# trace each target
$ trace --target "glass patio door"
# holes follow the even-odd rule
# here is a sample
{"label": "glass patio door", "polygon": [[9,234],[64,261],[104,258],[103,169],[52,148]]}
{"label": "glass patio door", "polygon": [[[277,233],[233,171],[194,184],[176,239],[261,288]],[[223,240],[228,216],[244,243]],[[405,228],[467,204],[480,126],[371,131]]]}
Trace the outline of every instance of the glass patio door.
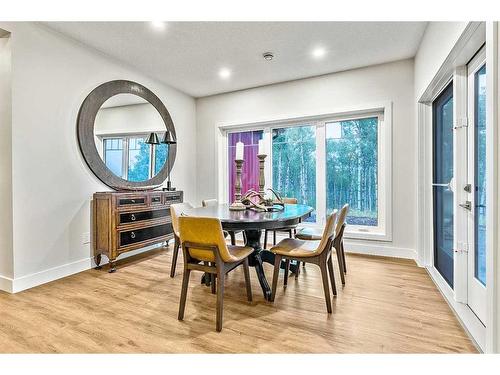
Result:
{"label": "glass patio door", "polygon": [[486,160],[486,75],[485,52],[484,47],[468,65],[468,174],[470,210],[468,214],[468,249],[467,304],[484,324],[486,316],[486,214],[488,207],[486,199],[486,183],[487,179]]}
{"label": "glass patio door", "polygon": [[452,289],[454,282],[454,198],[453,187],[454,165],[453,118],[453,85],[451,82],[433,103],[433,195],[434,265]]}

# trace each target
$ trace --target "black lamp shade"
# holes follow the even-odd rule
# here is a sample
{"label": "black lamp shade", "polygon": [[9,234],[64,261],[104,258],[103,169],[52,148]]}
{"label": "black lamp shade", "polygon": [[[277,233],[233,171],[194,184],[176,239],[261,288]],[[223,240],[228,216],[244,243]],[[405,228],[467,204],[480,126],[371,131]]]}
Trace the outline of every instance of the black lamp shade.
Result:
{"label": "black lamp shade", "polygon": [[152,132],[149,136],[145,143],[150,144],[156,144],[154,145],[160,144],[159,139],[156,133]]}
{"label": "black lamp shade", "polygon": [[171,133],[167,130],[165,133],[164,137],[162,141],[162,143],[167,144],[177,144],[176,139],[174,139]]}

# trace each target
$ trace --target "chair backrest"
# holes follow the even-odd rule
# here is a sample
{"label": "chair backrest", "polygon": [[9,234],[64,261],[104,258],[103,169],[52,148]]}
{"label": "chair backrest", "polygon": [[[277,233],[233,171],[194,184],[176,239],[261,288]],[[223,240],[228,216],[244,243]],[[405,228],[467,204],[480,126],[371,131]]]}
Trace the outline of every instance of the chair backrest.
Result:
{"label": "chair backrest", "polygon": [[179,236],[179,224],[178,220],[184,211],[193,207],[190,203],[186,202],[182,203],[178,203],[170,205],[171,220],[174,233],[178,236]]}
{"label": "chair backrest", "polygon": [[204,199],[206,200],[202,200],[202,206],[205,207],[215,206],[218,205],[218,200],[216,199]]}
{"label": "chair backrest", "polygon": [[[224,236],[220,220],[216,218],[183,216],[179,216],[179,222],[180,238],[183,246],[187,243],[196,244],[202,246],[217,246],[221,259],[226,262],[232,260],[233,258],[228,249]],[[216,259],[214,252],[210,250],[193,246],[187,248],[188,255],[197,260],[214,262]]]}
{"label": "chair backrest", "polygon": [[340,233],[340,230],[345,223],[346,217],[348,213],[349,209],[349,204],[345,204],[340,211],[339,215],[338,216],[337,224],[335,229],[335,233]]}
{"label": "chair backrest", "polygon": [[298,202],[297,198],[287,197],[283,197],[282,199],[285,204],[297,204]]}
{"label": "chair backrest", "polygon": [[337,217],[337,210],[335,210],[327,217],[327,221],[321,238],[320,243],[316,251],[317,254],[321,253],[326,250],[333,239],[335,235],[335,224]]}

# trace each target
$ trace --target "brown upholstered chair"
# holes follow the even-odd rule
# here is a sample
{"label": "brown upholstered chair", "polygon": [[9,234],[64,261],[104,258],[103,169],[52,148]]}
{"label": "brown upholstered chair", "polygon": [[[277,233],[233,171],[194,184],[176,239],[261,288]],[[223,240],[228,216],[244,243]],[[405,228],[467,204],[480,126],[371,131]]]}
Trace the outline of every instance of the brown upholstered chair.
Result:
{"label": "brown upholstered chair", "polygon": [[[243,236],[244,241],[246,242],[245,233],[244,231],[224,231],[225,236],[229,234],[231,241],[231,245],[236,245],[236,234],[241,232]],[[203,207],[216,206],[218,205],[218,200],[216,199],[204,199],[206,200],[202,200],[202,205]]]}
{"label": "brown upholstered chair", "polygon": [[184,257],[184,270],[178,319],[183,320],[190,274],[192,270],[204,272],[211,275],[212,293],[217,293],[216,331],[221,331],[223,319],[223,305],[224,283],[226,274],[238,266],[243,265],[248,301],[252,301],[252,296],[249,270],[248,257],[253,251],[252,247],[227,245],[224,237],[220,220],[212,218],[181,216],[179,220],[180,239]]}
{"label": "brown upholstered chair", "polygon": [[[287,233],[289,236],[289,238],[293,238],[292,232],[293,234],[294,232],[295,234],[297,225],[292,225],[294,226],[289,226],[282,228],[275,229],[271,230],[272,229],[266,229],[264,235],[264,249],[267,249],[268,232],[273,232],[273,245],[276,245],[276,236],[277,232]],[[295,198],[289,198],[283,197],[285,198],[282,198],[285,204],[297,204],[298,200]]]}
{"label": "brown upholstered chair", "polygon": [[328,276],[329,274],[333,294],[337,295],[334,276],[332,254],[331,248],[333,239],[335,235],[335,223],[337,215],[337,211],[329,215],[320,241],[309,241],[289,238],[281,241],[275,246],[270,249],[275,254],[274,271],[273,276],[271,302],[275,299],[280,267],[283,258],[285,261],[285,272],[284,287],[287,283],[290,260],[294,260],[298,262],[313,263],[320,267],[326,304],[328,313],[332,313]]}
{"label": "brown upholstered chair", "polygon": [[[343,240],[344,231],[346,226],[345,220],[349,210],[349,205],[345,204],[340,211],[337,221],[335,231],[336,235],[331,245],[335,248],[338,261],[342,284],[345,284],[345,278],[344,274],[347,274],[345,255]],[[296,235],[296,239],[307,240],[321,240],[322,233],[319,229],[312,227],[305,227],[300,230]]]}
{"label": "brown upholstered chair", "polygon": [[183,203],[177,203],[170,206],[171,219],[174,235],[174,250],[172,258],[172,262],[171,266],[170,277],[174,278],[180,243],[179,225],[178,220],[184,211],[194,207],[189,203],[185,202]]}

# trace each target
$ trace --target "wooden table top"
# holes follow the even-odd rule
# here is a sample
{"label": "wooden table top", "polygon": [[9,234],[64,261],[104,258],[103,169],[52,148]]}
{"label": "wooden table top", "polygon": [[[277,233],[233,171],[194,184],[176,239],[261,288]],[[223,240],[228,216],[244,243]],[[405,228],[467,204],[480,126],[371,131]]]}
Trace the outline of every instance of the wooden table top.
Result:
{"label": "wooden table top", "polygon": [[310,206],[298,204],[285,204],[284,210],[269,212],[261,212],[249,209],[242,211],[231,211],[228,204],[221,204],[214,206],[193,208],[185,211],[184,214],[192,216],[210,217],[220,219],[222,226],[226,229],[269,229],[285,227],[285,226],[297,224],[301,218],[307,217],[314,209]]}

